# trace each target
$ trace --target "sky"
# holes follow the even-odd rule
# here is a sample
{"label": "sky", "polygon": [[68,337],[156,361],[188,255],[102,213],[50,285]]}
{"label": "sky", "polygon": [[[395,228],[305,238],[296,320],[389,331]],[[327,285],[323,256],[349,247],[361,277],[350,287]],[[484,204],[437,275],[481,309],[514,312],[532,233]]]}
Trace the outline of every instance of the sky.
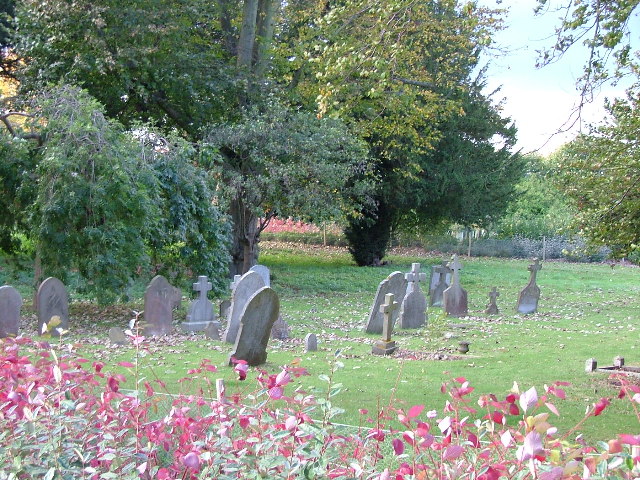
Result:
{"label": "sky", "polygon": [[[568,120],[572,110],[579,100],[579,95],[575,87],[576,79],[581,75],[586,56],[586,49],[576,49],[570,52],[558,62],[539,69],[535,67],[537,51],[553,45],[554,28],[559,24],[559,13],[548,12],[541,16],[534,16],[533,11],[537,0],[479,0],[480,5],[495,8],[508,8],[509,12],[505,18],[506,29],[500,32],[494,37],[499,47],[508,48],[508,54],[482,59],[489,64],[487,93],[501,87],[494,99],[504,98],[503,113],[514,120],[518,129],[518,141],[516,148],[525,153],[537,150],[539,154],[548,155],[573,138],[579,132],[578,125],[566,133],[554,135]],[[599,123],[607,116],[603,107],[604,99],[624,96],[624,87],[609,87],[602,89],[592,103],[583,110],[583,132],[588,123]]]}

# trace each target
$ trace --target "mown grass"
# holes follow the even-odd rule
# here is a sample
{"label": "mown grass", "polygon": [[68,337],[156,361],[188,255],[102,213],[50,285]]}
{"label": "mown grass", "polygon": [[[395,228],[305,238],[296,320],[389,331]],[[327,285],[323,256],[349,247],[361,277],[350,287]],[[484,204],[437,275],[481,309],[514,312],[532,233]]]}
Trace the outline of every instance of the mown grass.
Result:
{"label": "mown grass", "polygon": [[[266,371],[276,373],[282,365],[294,363],[307,368],[311,375],[296,380],[296,386],[307,391],[327,389],[319,375],[329,373],[338,361],[344,365],[332,374],[332,381],[343,385],[342,391],[332,402],[346,411],[334,421],[355,425],[362,421],[359,409],[368,409],[371,415],[384,405],[400,407],[423,404],[429,409],[441,409],[448,398],[439,392],[441,383],[459,376],[467,378],[479,393],[493,393],[503,397],[517,384],[522,391],[534,385],[542,395],[545,385],[559,380],[572,382],[566,389],[567,401],[554,401],[562,417],[551,422],[565,432],[583,417],[586,407],[604,397],[612,397],[612,404],[601,416],[589,419],[579,430],[590,440],[605,440],[623,432],[637,432],[639,425],[628,400],[616,400],[616,384],[604,374],[585,374],[584,361],[593,356],[602,364],[610,365],[614,356],[622,355],[629,364],[639,365],[640,338],[638,334],[640,271],[637,267],[545,262],[537,280],[543,294],[537,315],[516,315],[514,308],[518,293],[528,280],[527,261],[484,258],[463,258],[462,285],[468,290],[470,317],[463,319],[446,318],[439,309],[429,309],[429,324],[423,329],[393,332],[403,355],[384,357],[372,356],[371,347],[377,336],[364,334],[364,326],[378,283],[393,270],[408,271],[412,262],[421,262],[425,271],[445,258],[425,255],[390,255],[386,266],[375,268],[357,268],[346,252],[336,249],[265,244],[260,261],[272,270],[272,287],[281,295],[281,313],[291,326],[293,341],[271,341]],[[226,362],[231,346],[197,336],[176,344],[149,339],[144,345],[148,352],[139,359],[139,379],[162,379],[170,392],[195,392],[201,387],[208,393],[206,382],[185,373],[208,357],[220,370],[209,378],[226,378],[228,393],[253,388],[252,384],[238,382]],[[135,349],[126,346],[108,352],[103,345],[88,344],[72,331],[65,342],[74,343],[82,355],[114,362],[135,360]],[[488,293],[492,286],[498,286],[501,315],[489,316],[482,313],[488,300]],[[302,338],[309,332],[317,333],[320,341],[318,352],[305,353]],[[459,340],[471,342],[469,355],[457,355]],[[425,353],[439,353],[449,360],[421,360]],[[126,387],[134,387],[133,374],[128,371],[130,380]]]}

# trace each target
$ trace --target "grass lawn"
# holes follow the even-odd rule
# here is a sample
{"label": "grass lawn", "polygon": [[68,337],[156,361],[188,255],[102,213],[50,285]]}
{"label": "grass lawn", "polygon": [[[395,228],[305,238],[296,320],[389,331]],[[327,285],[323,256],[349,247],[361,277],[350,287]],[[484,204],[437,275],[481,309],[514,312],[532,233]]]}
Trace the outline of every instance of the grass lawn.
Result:
{"label": "grass lawn", "polygon": [[[594,356],[601,365],[611,365],[614,355],[624,356],[628,365],[639,365],[640,271],[637,267],[545,262],[537,278],[542,294],[537,315],[515,315],[517,294],[529,280],[528,261],[485,258],[462,258],[461,283],[468,292],[470,317],[463,319],[446,318],[439,308],[428,309],[428,325],[423,329],[393,332],[399,348],[397,355],[386,357],[371,356],[371,347],[378,336],[365,334],[363,329],[378,283],[393,271],[409,272],[412,262],[422,262],[424,272],[445,258],[420,254],[389,255],[389,265],[377,268],[357,268],[344,250],[263,242],[261,262],[272,270],[272,287],[280,294],[282,315],[292,329],[291,341],[270,341],[268,361],[264,369],[274,373],[292,362],[308,369],[312,374],[295,380],[303,390],[326,389],[327,384],[318,376],[332,373],[332,383],[342,383],[342,390],[331,402],[346,411],[334,421],[353,425],[363,421],[357,410],[364,408],[372,412],[386,405],[405,407],[423,403],[427,409],[442,409],[448,397],[439,392],[441,383],[456,377],[466,377],[479,393],[493,393],[503,398],[517,383],[522,392],[534,385],[541,395],[545,385],[559,380],[572,382],[566,389],[567,400],[553,400],[562,416],[550,422],[564,432],[583,418],[586,407],[604,397],[612,397],[612,404],[602,415],[589,419],[579,430],[590,440],[606,440],[618,433],[638,433],[640,426],[629,401],[616,399],[616,383],[604,374],[586,374],[584,368],[585,360]],[[226,362],[231,346],[196,336],[177,335],[145,341],[146,355],[139,358],[140,376],[147,379],[162,378],[170,392],[190,392],[206,384],[198,378],[180,382],[189,368],[197,366],[206,357],[220,368],[210,378],[225,378],[228,393],[253,388],[254,384],[236,381]],[[139,304],[112,307],[109,317],[83,302],[72,308],[71,332],[66,340],[83,356],[110,362],[131,361],[136,353],[132,347],[105,347],[108,327],[117,322],[123,328]],[[491,287],[498,287],[500,315],[490,316],[483,314]],[[319,352],[305,353],[302,338],[311,331],[319,336]],[[0,280],[18,286],[29,303],[26,286],[17,285],[25,276],[13,279],[6,276]],[[470,352],[463,356],[456,351],[460,340],[470,341]],[[82,334],[74,330],[74,324],[86,326]],[[184,318],[185,304],[177,318]]]}

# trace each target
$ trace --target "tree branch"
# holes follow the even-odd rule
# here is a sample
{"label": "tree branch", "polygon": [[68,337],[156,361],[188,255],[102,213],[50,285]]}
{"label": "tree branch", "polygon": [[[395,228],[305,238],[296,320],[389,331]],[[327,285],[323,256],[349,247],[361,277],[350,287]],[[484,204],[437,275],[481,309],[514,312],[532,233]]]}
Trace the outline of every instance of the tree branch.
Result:
{"label": "tree branch", "polygon": [[8,118],[11,116],[20,116],[32,118],[34,116],[25,112],[10,111],[0,115],[0,120],[5,126],[12,137],[15,137],[28,140],[32,139],[38,141],[38,145],[42,147],[43,140],[41,135],[33,132],[26,134],[18,134]]}
{"label": "tree branch", "polygon": [[426,88],[432,90],[436,88],[436,84],[435,84],[431,82],[427,82],[398,77],[393,76],[392,78],[393,80],[404,84],[418,86],[424,88]]}

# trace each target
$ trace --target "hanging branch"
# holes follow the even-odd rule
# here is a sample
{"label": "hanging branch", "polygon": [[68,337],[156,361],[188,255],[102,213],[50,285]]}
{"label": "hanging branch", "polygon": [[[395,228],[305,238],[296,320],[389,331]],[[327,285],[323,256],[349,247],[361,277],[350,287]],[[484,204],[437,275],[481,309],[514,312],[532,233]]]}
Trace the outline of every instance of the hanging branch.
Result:
{"label": "hanging branch", "polygon": [[19,116],[33,118],[33,115],[24,112],[10,111],[0,115],[0,119],[7,129],[11,136],[23,139],[30,140],[37,140],[38,146],[42,146],[43,142],[43,137],[39,134],[34,132],[22,134],[17,134],[15,129],[10,120],[10,116]]}

